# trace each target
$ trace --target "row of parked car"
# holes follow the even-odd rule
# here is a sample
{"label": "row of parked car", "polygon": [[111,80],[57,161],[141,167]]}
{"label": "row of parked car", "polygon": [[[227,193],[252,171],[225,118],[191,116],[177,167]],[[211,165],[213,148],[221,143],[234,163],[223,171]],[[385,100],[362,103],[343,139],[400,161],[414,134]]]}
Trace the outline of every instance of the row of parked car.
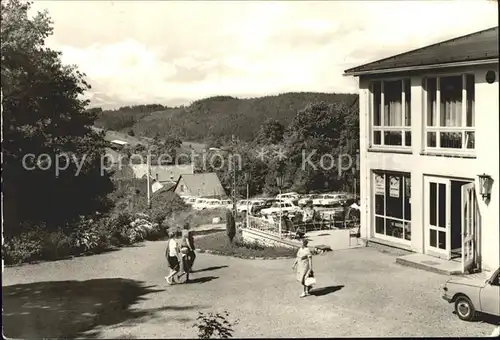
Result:
{"label": "row of parked car", "polygon": [[[316,211],[320,212],[324,218],[329,218],[329,215],[342,213],[345,205],[355,202],[356,198],[352,195],[345,193],[334,193],[312,194],[302,195],[294,192],[280,194],[271,198],[254,198],[246,200],[239,200],[236,204],[237,212],[242,213],[248,212],[253,215],[271,215],[276,214],[293,215],[297,213],[302,212],[305,206],[310,206]],[[223,209],[232,209],[234,203],[229,199],[202,198],[192,197],[182,197],[188,205],[191,205],[193,209],[198,210]]]}

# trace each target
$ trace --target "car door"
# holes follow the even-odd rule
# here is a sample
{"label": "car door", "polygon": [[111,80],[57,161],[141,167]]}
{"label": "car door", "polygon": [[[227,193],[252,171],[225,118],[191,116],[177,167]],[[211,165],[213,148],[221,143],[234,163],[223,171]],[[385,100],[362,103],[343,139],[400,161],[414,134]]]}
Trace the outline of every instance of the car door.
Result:
{"label": "car door", "polygon": [[500,316],[500,270],[497,270],[490,281],[481,289],[480,294],[480,300],[481,308],[482,312],[498,316]]}

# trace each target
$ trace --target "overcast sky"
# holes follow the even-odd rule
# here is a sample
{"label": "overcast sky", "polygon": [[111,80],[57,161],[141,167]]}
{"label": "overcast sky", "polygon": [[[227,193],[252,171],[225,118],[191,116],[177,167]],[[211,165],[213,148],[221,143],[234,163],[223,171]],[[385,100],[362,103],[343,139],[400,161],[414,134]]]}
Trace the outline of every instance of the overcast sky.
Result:
{"label": "overcast sky", "polygon": [[33,10],[47,9],[54,22],[54,35],[48,39],[49,46],[62,51],[64,63],[78,65],[81,71],[85,72],[93,88],[90,94],[94,106],[115,107],[123,105],[157,103],[171,105],[188,104],[194,100],[215,95],[230,95],[240,97],[252,97],[294,91],[357,92],[357,79],[341,76],[345,69],[418,47],[498,25],[497,4],[488,0],[450,1],[366,1],[280,2],[222,1],[217,2],[177,1],[40,1],[33,3]]}

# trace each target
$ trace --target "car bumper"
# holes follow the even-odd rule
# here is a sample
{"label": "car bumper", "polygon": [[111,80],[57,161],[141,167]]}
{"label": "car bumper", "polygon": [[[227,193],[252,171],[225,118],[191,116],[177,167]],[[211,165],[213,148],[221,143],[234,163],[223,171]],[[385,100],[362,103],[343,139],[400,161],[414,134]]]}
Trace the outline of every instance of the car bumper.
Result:
{"label": "car bumper", "polygon": [[444,294],[442,295],[442,299],[450,303],[452,302],[452,298]]}

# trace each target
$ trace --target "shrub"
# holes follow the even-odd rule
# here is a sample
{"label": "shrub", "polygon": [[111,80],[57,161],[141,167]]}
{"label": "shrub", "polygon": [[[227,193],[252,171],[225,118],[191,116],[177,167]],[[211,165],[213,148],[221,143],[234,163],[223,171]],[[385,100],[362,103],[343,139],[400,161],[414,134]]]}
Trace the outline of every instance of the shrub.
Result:
{"label": "shrub", "polygon": [[[222,314],[218,313],[210,313],[206,314],[202,312],[198,312],[197,322],[192,327],[197,328],[198,332],[198,339],[211,339],[217,337],[223,339],[227,339],[232,337],[233,330],[232,328],[233,326],[229,320],[228,321],[229,314],[226,310]],[[237,325],[238,320],[232,323]]]}
{"label": "shrub", "polygon": [[37,227],[32,230],[25,232],[6,241],[2,247],[3,257],[6,264],[16,264],[34,261],[42,259],[43,255],[43,242],[40,234],[44,232],[41,227]]}
{"label": "shrub", "polygon": [[259,243],[254,241],[254,242],[243,241],[238,239],[236,241],[235,239],[234,245],[238,247],[241,247],[252,250],[262,250],[266,249],[266,247]]}
{"label": "shrub", "polygon": [[229,240],[232,242],[236,234],[236,229],[234,216],[231,211],[227,211],[226,214],[226,229]]}
{"label": "shrub", "polygon": [[98,225],[93,219],[87,219],[82,217],[75,227],[72,236],[73,240],[73,244],[76,250],[81,253],[96,250],[103,248],[102,235],[99,230]]}
{"label": "shrub", "polygon": [[73,254],[75,249],[74,248],[74,243],[70,235],[66,233],[61,229],[51,232],[45,232],[38,236],[41,238],[43,251],[42,252],[42,258],[46,260],[53,260],[62,258]]}

